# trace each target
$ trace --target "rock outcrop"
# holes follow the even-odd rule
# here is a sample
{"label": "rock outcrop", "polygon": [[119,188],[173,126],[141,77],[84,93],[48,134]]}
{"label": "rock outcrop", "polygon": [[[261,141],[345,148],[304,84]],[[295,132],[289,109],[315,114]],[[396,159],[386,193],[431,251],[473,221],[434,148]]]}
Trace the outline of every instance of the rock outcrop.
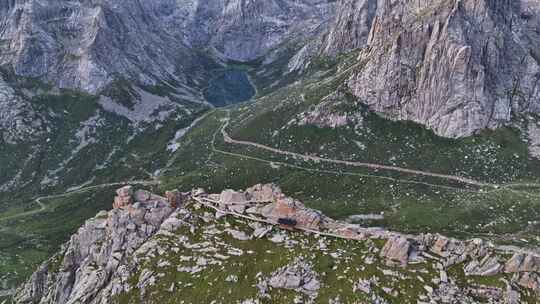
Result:
{"label": "rock outcrop", "polygon": [[324,224],[324,217],[320,212],[305,207],[304,204],[292,198],[283,196],[279,198],[273,203],[266,206],[261,210],[261,214],[265,217],[273,220],[277,222],[280,219],[289,219],[297,223],[295,226],[308,229],[319,230]]}
{"label": "rock outcrop", "polygon": [[268,285],[273,288],[295,290],[305,294],[312,298],[316,298],[321,285],[317,277],[317,273],[313,270],[311,265],[301,260],[297,260],[292,263],[279,269],[272,274],[268,281]]}
{"label": "rock outcrop", "polygon": [[388,240],[382,249],[380,255],[388,259],[400,262],[402,265],[406,265],[408,263],[410,248],[411,250],[411,243],[405,238],[400,236],[398,237],[393,237]]}
{"label": "rock outcrop", "polygon": [[517,253],[512,256],[512,258],[505,263],[504,271],[508,273],[527,272],[540,272],[540,257],[529,254],[521,253]]}
{"label": "rock outcrop", "polygon": [[[198,190],[181,200],[176,209],[171,207],[179,196],[179,191],[168,191],[169,200],[149,192],[125,187],[116,192],[122,203],[133,201],[108,212],[104,211],[85,223],[55,257],[44,263],[16,293],[16,303],[76,303],[105,304],[121,295],[132,297],[144,302],[157,297],[175,296],[193,288],[192,279],[198,281],[216,272],[228,284],[235,284],[242,280],[254,279],[252,286],[258,290],[257,300],[248,303],[256,303],[262,299],[271,300],[273,291],[283,289],[296,293],[295,302],[317,303],[320,289],[336,283],[349,277],[356,277],[351,292],[361,292],[375,303],[386,303],[380,292],[392,297],[407,295],[409,290],[398,290],[401,283],[413,284],[420,289],[419,301],[438,303],[475,303],[473,299],[481,299],[491,303],[520,303],[522,295],[536,298],[540,292],[539,259],[537,254],[515,251],[514,257],[508,258],[509,251],[478,239],[464,241],[437,235],[405,235],[380,229],[368,228],[323,218],[315,233],[309,223],[297,229],[312,230],[308,234],[292,233],[266,221],[265,212],[237,214],[228,212],[226,221],[209,212],[221,208],[226,212],[228,207],[213,197],[244,197],[255,207],[269,210],[292,217],[298,216],[291,212],[316,212],[285,196],[276,185],[255,185],[246,191],[225,190],[222,194],[208,194]],[[506,288],[482,284],[474,284],[476,277],[505,276]],[[234,271],[239,267],[263,267],[247,263],[263,261],[265,271],[239,277]],[[287,261],[268,272],[265,255],[273,255],[274,261]],[[395,264],[387,261],[399,262],[404,267],[414,262],[414,271],[396,271]],[[462,270],[467,278],[456,275],[454,267]],[[385,246],[376,245],[372,239],[385,240]],[[204,283],[204,291],[218,279]],[[249,242],[257,242],[256,247],[250,247]],[[223,274],[223,269],[233,272]]]}
{"label": "rock outcrop", "polygon": [[[115,196],[113,204],[113,208],[116,209],[122,208],[133,204],[133,190],[132,186],[126,186],[121,188],[116,191],[117,196]],[[143,196],[143,200],[147,198]]]}
{"label": "rock outcrop", "polygon": [[[122,283],[122,277],[130,273],[126,264],[146,240],[157,233],[163,226],[170,228],[170,218],[174,211],[165,201],[158,199],[124,205],[132,199],[133,192],[131,187],[125,187],[117,190],[117,208],[109,212],[102,211],[94,218],[87,221],[70,240],[64,247],[59,255],[52,259],[59,261],[55,263],[45,263],[32,277],[29,281],[17,294],[15,299],[17,303],[105,303],[109,295],[117,293]],[[94,299],[103,299],[100,302]]]}

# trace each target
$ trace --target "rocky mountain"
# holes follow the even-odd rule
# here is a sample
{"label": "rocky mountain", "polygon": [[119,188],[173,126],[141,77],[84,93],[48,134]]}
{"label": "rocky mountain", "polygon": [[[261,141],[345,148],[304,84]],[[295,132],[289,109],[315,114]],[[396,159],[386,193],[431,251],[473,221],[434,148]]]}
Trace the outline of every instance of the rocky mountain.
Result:
{"label": "rocky mountain", "polygon": [[112,212],[103,211],[85,223],[56,256],[42,265],[16,294],[16,303],[152,303],[178,301],[185,303],[215,302],[230,303],[264,303],[269,301],[283,303],[351,303],[359,301],[378,303],[475,303],[482,300],[491,303],[533,303],[540,288],[540,256],[515,249],[498,248],[480,239],[461,241],[437,235],[412,236],[335,221],[285,195],[274,185],[257,185],[244,191],[225,190],[220,194],[207,194],[200,188],[189,193],[167,192],[166,198],[141,190],[134,192],[130,186],[118,189]]}
{"label": "rocky mountain", "polygon": [[331,17],[333,4],[323,0],[283,1],[267,1],[263,3],[250,1],[205,1],[191,0],[185,1],[163,0],[149,2],[136,0],[124,1],[109,0],[103,1],[59,1],[17,0],[4,2],[0,8],[1,38],[3,51],[0,56],[0,65],[12,68],[17,75],[41,79],[62,88],[74,88],[94,93],[121,77],[146,85],[168,82],[173,86],[196,87],[204,70],[205,55],[200,50],[216,48],[222,58],[241,61],[250,61],[262,56],[282,43],[303,36],[308,36]]}
{"label": "rocky mountain", "polygon": [[[460,137],[469,136],[485,128],[495,128],[508,124],[522,113],[539,112],[540,93],[537,85],[540,75],[540,57],[537,50],[540,42],[540,8],[535,1],[390,1],[366,0],[348,3],[349,7],[357,7],[357,17],[349,13],[331,32],[330,41],[337,40],[346,49],[356,46],[366,46],[357,59],[360,65],[348,85],[356,96],[373,110],[393,119],[410,120],[426,125],[440,135],[447,137]],[[347,17],[357,22],[348,21]]]}
{"label": "rocky mountain", "polygon": [[210,76],[209,63],[221,64],[228,60],[248,62],[269,56],[285,44],[298,43],[302,45],[311,40],[290,63],[291,70],[299,70],[317,56],[334,56],[351,50],[362,49],[357,59],[358,67],[347,83],[353,94],[375,111],[389,118],[420,122],[444,137],[462,137],[472,135],[485,128],[494,128],[506,125],[521,114],[538,111],[538,50],[539,8],[534,1],[495,2],[485,1],[409,1],[347,0],[332,2],[320,0],[255,2],[251,1],[178,1],[161,0],[150,3],[134,1],[110,1],[9,1],[3,4],[0,11],[2,48],[6,50],[0,54],[0,65],[13,70],[16,75],[36,78],[62,88],[74,88],[95,94],[124,78],[141,85],[165,85],[187,100],[204,100],[197,91],[204,89]]}
{"label": "rocky mountain", "polygon": [[[498,247],[491,244],[511,243],[534,252],[540,243],[538,192],[540,166],[539,65],[540,7],[536,1],[408,0],[210,0],[124,0],[11,0],[0,2],[0,302],[85,221],[110,204],[109,190],[126,183],[153,188],[154,192],[177,188],[187,193],[175,203],[190,202],[178,209],[166,199],[144,192],[119,195],[112,212],[102,212],[83,226],[51,261],[46,262],[17,295],[19,302],[103,302],[113,298],[121,302],[140,302],[153,297],[173,302],[178,292],[191,303],[202,298],[219,302],[269,301],[289,303],[295,300],[336,303],[358,300],[383,303],[449,300],[472,304],[478,297],[496,302],[535,302],[538,283],[537,257],[530,252]],[[300,200],[286,198],[277,203],[267,186],[259,205],[252,202],[253,190],[205,196],[187,190],[202,186],[216,193],[228,188],[243,189],[257,183],[278,183]],[[292,221],[305,228],[361,239],[354,242],[284,230]],[[223,210],[274,222],[284,217],[281,229],[264,222],[260,226],[245,217],[221,216]],[[484,242],[448,239],[427,231],[469,238],[481,236]],[[353,230],[339,230],[349,221]]]}

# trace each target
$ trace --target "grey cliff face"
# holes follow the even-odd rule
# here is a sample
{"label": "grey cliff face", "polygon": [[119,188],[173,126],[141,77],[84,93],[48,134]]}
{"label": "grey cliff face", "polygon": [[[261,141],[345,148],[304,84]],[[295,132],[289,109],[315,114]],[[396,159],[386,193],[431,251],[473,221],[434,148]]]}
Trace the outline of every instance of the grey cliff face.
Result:
{"label": "grey cliff face", "polygon": [[[507,123],[518,114],[526,112],[538,112],[540,103],[540,94],[538,83],[540,79],[539,32],[539,4],[532,1],[476,1],[471,0],[457,1],[400,1],[366,0],[357,3],[364,11],[363,16],[371,16],[371,9],[377,8],[370,26],[366,47],[358,58],[360,69],[349,81],[349,86],[357,97],[376,111],[394,119],[411,120],[424,124],[440,135],[448,137],[469,136],[482,129],[499,127]],[[354,37],[363,32],[356,29],[350,34]],[[347,45],[348,39],[342,44]]]}
{"label": "grey cliff face", "polygon": [[16,0],[4,2],[0,7],[0,22],[3,26],[0,36],[3,42],[0,54],[0,65],[12,67],[16,74],[40,79],[64,88],[74,88],[95,93],[119,77],[150,85],[160,81],[173,81],[190,86],[203,73],[199,58],[194,49],[212,47],[220,51],[225,58],[236,60],[253,60],[286,40],[305,33],[327,21],[333,5],[321,0],[285,1],[203,1],[191,0],[178,2],[173,0],[143,1],[135,0],[121,1],[113,0],[91,1]]}
{"label": "grey cliff face", "polygon": [[372,22],[375,16],[377,8],[377,1],[344,0],[339,2],[334,19],[331,24],[326,37],[324,46],[323,53],[329,55],[335,55],[338,53],[355,49],[365,47],[367,42]]}

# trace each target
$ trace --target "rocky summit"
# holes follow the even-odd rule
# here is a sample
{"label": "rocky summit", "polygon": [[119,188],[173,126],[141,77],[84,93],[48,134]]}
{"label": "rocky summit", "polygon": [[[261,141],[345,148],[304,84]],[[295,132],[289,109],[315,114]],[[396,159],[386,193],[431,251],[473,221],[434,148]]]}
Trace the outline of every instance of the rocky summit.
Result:
{"label": "rocky summit", "polygon": [[[184,303],[262,303],[268,302],[295,303],[347,303],[367,301],[374,303],[408,303],[412,298],[424,303],[476,303],[482,301],[493,303],[534,303],[535,294],[540,292],[540,256],[535,253],[500,247],[478,239],[463,241],[438,235],[405,235],[381,229],[366,228],[333,220],[283,194],[276,185],[255,185],[245,191],[226,190],[219,194],[208,194],[199,190],[172,196],[168,199],[144,190],[133,191],[130,186],[118,189],[113,211],[103,211],[85,223],[53,258],[43,264],[17,292],[15,298],[17,303],[152,303],[180,301]],[[282,218],[295,219],[296,223],[283,228]]]}

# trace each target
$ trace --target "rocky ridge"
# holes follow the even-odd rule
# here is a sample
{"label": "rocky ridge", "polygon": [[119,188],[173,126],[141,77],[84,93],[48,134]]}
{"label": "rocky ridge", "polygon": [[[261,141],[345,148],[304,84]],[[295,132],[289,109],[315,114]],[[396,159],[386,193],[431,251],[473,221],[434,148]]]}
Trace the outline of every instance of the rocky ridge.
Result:
{"label": "rocky ridge", "polygon": [[[262,244],[274,244],[266,256],[281,247],[288,248],[292,259],[268,272],[261,271],[252,277],[239,277],[232,268],[224,280],[226,284],[238,284],[251,279],[258,293],[242,303],[259,303],[264,298],[276,299],[276,290],[287,289],[295,292],[295,301],[311,303],[326,295],[330,274],[344,272],[342,278],[352,280],[359,274],[359,279],[351,282],[352,293],[379,303],[409,303],[406,290],[401,290],[395,285],[404,280],[413,280],[422,289],[413,296],[414,302],[473,303],[478,298],[495,303],[526,303],[537,298],[540,291],[540,257],[537,253],[498,247],[479,239],[464,241],[431,234],[416,236],[399,234],[378,228],[367,228],[335,221],[285,195],[274,185],[257,185],[244,191],[225,190],[220,194],[207,194],[202,190],[195,190],[190,193],[168,192],[166,198],[144,191],[134,191],[130,186],[118,189],[112,212],[101,212],[82,227],[63,248],[59,254],[43,264],[27,283],[17,291],[16,303],[110,303],[111,299],[119,301],[125,293],[151,302],[148,297],[157,297],[194,288],[191,280],[209,274],[216,266],[221,274],[233,260],[254,254]],[[331,258],[336,266],[321,273],[318,264],[324,255]],[[252,249],[244,248],[252,242],[264,242]],[[342,303],[338,297],[332,297],[332,303]],[[363,246],[354,250],[345,246]],[[179,282],[169,279],[182,276]],[[481,283],[487,280],[495,281],[491,284]],[[296,235],[303,230],[307,235]]]}

